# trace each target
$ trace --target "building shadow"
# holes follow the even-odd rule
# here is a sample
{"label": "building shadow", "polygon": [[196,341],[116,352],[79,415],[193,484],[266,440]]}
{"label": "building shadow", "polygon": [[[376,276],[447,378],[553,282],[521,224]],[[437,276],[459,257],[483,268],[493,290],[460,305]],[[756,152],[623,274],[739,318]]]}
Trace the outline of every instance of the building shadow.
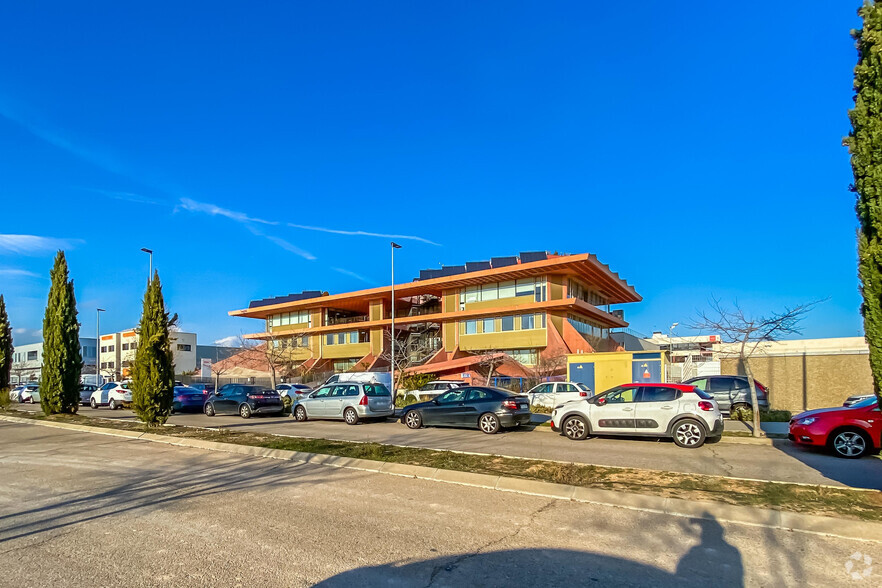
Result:
{"label": "building shadow", "polygon": [[[725,540],[723,527],[711,516],[706,514],[707,518],[691,519],[685,527],[684,535],[694,535],[700,541],[679,559],[674,572],[628,559],[628,553],[604,553],[601,546],[595,546],[596,551],[579,551],[563,549],[519,549],[456,555],[408,563],[396,563],[358,568],[333,576],[315,585],[326,588],[376,587],[452,587],[475,586],[489,587],[562,586],[633,586],[637,587],[692,586],[738,587],[744,586],[744,570],[740,552]],[[641,552],[642,546],[634,545],[634,553]],[[669,547],[675,551],[678,545],[674,544]]]}
{"label": "building shadow", "polygon": [[773,440],[773,446],[790,457],[815,470],[832,482],[838,482],[850,487],[882,490],[882,459],[877,453],[857,459],[847,459],[836,457],[828,448],[798,445],[788,440]]}

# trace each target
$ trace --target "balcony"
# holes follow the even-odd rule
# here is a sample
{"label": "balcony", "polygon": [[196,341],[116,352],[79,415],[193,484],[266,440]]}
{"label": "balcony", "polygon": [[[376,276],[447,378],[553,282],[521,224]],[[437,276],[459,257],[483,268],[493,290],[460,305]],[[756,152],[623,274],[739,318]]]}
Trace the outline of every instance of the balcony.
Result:
{"label": "balcony", "polygon": [[341,325],[357,323],[363,322],[367,322],[370,318],[366,315],[359,315],[361,316],[341,317],[330,317],[327,319],[326,326]]}

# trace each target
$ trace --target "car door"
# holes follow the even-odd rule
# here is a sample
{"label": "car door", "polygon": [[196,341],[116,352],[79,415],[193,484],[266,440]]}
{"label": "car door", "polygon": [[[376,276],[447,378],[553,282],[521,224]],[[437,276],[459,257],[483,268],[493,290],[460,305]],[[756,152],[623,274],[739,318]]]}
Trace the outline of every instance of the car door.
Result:
{"label": "car door", "polygon": [[555,405],[573,400],[577,400],[581,398],[579,389],[573,383],[555,383],[556,391]]}
{"label": "car door", "polygon": [[553,396],[552,396],[554,384],[548,383],[537,385],[529,394],[529,397],[531,405],[546,406],[553,406]]}
{"label": "car door", "polygon": [[360,392],[358,384],[337,384],[324,402],[324,408],[326,412],[325,416],[334,417],[341,417],[348,397],[358,397]]}
{"label": "car door", "polygon": [[733,383],[732,378],[722,377],[710,377],[708,381],[707,393],[711,394],[716,401],[721,411],[729,412],[732,402],[731,396]]}
{"label": "car door", "polygon": [[457,412],[463,412],[464,408],[464,401],[468,388],[460,388],[451,390],[440,395],[430,404],[423,411],[423,419],[426,424],[443,425],[450,425],[455,424],[454,418]]}
{"label": "car door", "polygon": [[218,392],[213,402],[214,409],[216,414],[235,414],[238,410],[238,405],[237,398],[243,386],[233,385],[224,385]]}
{"label": "car door", "polygon": [[620,386],[595,397],[590,405],[589,414],[589,419],[592,430],[600,434],[607,433],[619,433],[624,434],[636,432],[635,415],[636,398],[638,391],[638,386]]}
{"label": "car door", "polygon": [[641,386],[639,391],[635,408],[635,424],[637,433],[656,433],[661,435],[665,433],[671,421],[678,413],[678,402],[681,392],[673,387],[661,386]]}
{"label": "car door", "polygon": [[309,416],[314,416],[318,417],[327,415],[325,407],[325,403],[334,388],[334,385],[327,385],[321,387],[310,395],[304,402],[304,406]]}
{"label": "car door", "polygon": [[486,412],[495,412],[498,408],[499,399],[496,394],[489,390],[480,388],[469,388],[466,394],[464,403],[461,410],[454,413],[454,417],[459,425],[477,426],[479,416]]}

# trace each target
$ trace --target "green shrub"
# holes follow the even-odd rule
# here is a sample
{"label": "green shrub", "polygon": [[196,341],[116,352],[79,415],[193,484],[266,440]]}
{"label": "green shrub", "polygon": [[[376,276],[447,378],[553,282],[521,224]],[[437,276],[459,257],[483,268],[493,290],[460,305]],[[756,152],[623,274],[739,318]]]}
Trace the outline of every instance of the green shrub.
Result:
{"label": "green shrub", "polygon": [[289,395],[284,395],[286,396],[282,396],[283,410],[283,414],[290,414],[292,409],[293,401]]}
{"label": "green shrub", "polygon": [[[783,410],[760,410],[760,422],[789,422],[792,416],[791,412]],[[730,412],[730,420],[738,420],[746,422],[752,422],[753,418],[753,413],[752,409],[744,409],[740,408]]]}
{"label": "green shrub", "polygon": [[417,403],[421,401],[416,395],[410,394],[405,395],[398,395],[396,398],[395,407],[402,408]]}
{"label": "green shrub", "polygon": [[6,409],[10,407],[12,403],[9,395],[10,393],[9,389],[0,389],[0,409]]}
{"label": "green shrub", "polygon": [[540,405],[532,405],[530,408],[531,412],[541,414],[552,414],[553,408],[548,406]]}

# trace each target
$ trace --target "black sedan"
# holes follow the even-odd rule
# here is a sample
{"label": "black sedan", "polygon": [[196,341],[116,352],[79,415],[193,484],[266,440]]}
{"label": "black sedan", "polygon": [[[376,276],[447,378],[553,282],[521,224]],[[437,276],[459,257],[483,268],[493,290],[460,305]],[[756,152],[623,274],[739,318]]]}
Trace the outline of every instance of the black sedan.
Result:
{"label": "black sedan", "polygon": [[417,429],[425,425],[476,427],[488,434],[496,433],[501,428],[529,424],[531,417],[528,397],[516,395],[506,390],[489,387],[465,387],[451,390],[429,401],[415,404],[405,407],[401,421],[412,429]]}
{"label": "black sedan", "polygon": [[204,406],[205,398],[202,391],[193,387],[181,386],[175,386],[173,394],[172,413],[177,412],[184,412],[190,410],[198,412],[202,411]]}
{"label": "black sedan", "polygon": [[278,415],[283,413],[284,406],[278,393],[273,390],[254,385],[234,384],[226,384],[209,396],[204,405],[203,412],[209,417],[222,414],[237,414],[244,418],[248,418],[253,414],[273,413]]}

